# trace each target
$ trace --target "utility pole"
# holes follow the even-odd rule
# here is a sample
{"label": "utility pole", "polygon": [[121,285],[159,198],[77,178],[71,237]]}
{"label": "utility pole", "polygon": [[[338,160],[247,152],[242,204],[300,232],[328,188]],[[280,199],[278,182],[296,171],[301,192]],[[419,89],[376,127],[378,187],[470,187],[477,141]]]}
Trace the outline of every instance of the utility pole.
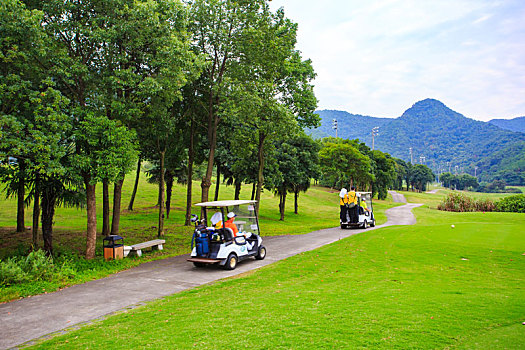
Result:
{"label": "utility pole", "polygon": [[474,175],[476,178],[477,180],[477,171],[478,167],[476,165],[475,167],[475,175]]}
{"label": "utility pole", "polygon": [[451,163],[449,162],[447,162],[448,170],[449,173],[451,173]]}
{"label": "utility pole", "polygon": [[411,146],[409,149],[410,157],[410,161],[412,165],[413,163],[413,154],[412,150],[413,150]]}
{"label": "utility pole", "polygon": [[374,140],[375,136],[378,136],[379,134],[379,127],[377,126],[373,128],[371,133],[372,135],[372,152],[374,149]]}
{"label": "utility pole", "polygon": [[455,167],[455,175],[459,174],[458,173],[458,169],[459,167],[457,164]]}
{"label": "utility pole", "polygon": [[335,131],[335,137],[338,138],[338,124],[337,119],[333,119],[332,122],[332,129],[336,130]]}

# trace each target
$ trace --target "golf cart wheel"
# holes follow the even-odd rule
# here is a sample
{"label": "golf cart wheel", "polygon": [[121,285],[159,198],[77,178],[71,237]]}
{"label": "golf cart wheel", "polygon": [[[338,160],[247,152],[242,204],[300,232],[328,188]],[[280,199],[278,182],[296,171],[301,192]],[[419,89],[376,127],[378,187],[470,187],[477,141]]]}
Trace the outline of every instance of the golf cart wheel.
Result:
{"label": "golf cart wheel", "polygon": [[264,246],[260,246],[258,250],[258,254],[255,257],[256,260],[263,260],[265,258],[266,254],[266,248]]}
{"label": "golf cart wheel", "polygon": [[364,229],[366,229],[368,226],[368,224],[366,220],[365,219],[362,227]]}
{"label": "golf cart wheel", "polygon": [[370,223],[370,227],[375,227],[375,220],[374,220]]}
{"label": "golf cart wheel", "polygon": [[202,268],[205,267],[206,264],[199,262],[193,262],[194,266],[198,268]]}
{"label": "golf cart wheel", "polygon": [[341,229],[346,229],[347,227],[347,225],[343,224],[340,225]]}
{"label": "golf cart wheel", "polygon": [[224,266],[224,269],[229,270],[234,270],[236,267],[238,262],[238,258],[236,254],[232,253],[228,256],[228,257]]}

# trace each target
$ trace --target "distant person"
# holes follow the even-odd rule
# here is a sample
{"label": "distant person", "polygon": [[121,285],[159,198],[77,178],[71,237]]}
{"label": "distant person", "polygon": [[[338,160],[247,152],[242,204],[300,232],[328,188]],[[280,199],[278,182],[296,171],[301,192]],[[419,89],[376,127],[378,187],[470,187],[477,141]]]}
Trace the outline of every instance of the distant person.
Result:
{"label": "distant person", "polygon": [[348,217],[347,219],[348,213],[348,193],[346,188],[342,188],[339,195],[340,197],[340,218],[341,222],[348,222]]}
{"label": "distant person", "polygon": [[365,211],[370,212],[370,209],[368,209],[367,204],[364,198],[361,197],[360,200],[360,209],[359,207],[360,214],[364,214]]}
{"label": "distant person", "polygon": [[350,218],[350,223],[357,223],[358,221],[358,210],[357,203],[358,205],[357,195],[355,191],[356,190],[354,186],[351,186],[351,189],[349,193],[348,191],[348,210]]}

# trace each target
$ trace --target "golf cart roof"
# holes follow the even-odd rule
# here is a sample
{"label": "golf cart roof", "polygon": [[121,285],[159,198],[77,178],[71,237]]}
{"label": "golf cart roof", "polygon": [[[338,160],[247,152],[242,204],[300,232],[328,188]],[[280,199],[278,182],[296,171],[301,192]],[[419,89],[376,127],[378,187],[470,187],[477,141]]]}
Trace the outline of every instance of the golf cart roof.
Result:
{"label": "golf cart roof", "polygon": [[229,207],[239,205],[249,204],[253,204],[257,202],[256,200],[227,200],[223,201],[219,201],[205,202],[195,204],[196,206],[203,207]]}
{"label": "golf cart roof", "polygon": [[355,192],[358,194],[362,194],[360,195],[365,194],[370,194],[373,192]]}

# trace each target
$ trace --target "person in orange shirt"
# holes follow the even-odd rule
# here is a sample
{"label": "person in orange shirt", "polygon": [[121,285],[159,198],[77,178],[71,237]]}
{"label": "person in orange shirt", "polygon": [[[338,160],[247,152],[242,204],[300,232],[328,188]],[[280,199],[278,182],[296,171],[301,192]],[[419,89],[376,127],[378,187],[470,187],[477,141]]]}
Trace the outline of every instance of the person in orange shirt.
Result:
{"label": "person in orange shirt", "polygon": [[239,231],[238,230],[237,226],[234,222],[236,215],[234,212],[229,212],[227,215],[228,219],[225,223],[225,227],[232,229],[234,237],[236,237]]}

